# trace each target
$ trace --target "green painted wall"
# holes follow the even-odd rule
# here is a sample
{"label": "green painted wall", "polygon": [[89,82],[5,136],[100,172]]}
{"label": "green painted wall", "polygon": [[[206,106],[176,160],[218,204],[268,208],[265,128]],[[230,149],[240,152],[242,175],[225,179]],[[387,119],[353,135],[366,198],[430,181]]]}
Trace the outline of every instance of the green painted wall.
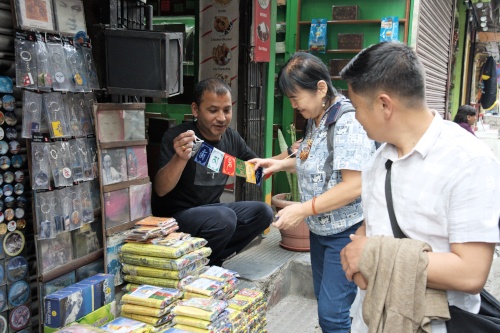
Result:
{"label": "green painted wall", "polygon": [[451,119],[454,117],[458,108],[461,104],[461,96],[463,81],[464,59],[464,53],[467,24],[467,9],[463,1],[458,1],[459,38],[458,43],[458,49],[456,53],[455,65],[452,68],[452,85],[450,89],[450,110],[452,114]]}

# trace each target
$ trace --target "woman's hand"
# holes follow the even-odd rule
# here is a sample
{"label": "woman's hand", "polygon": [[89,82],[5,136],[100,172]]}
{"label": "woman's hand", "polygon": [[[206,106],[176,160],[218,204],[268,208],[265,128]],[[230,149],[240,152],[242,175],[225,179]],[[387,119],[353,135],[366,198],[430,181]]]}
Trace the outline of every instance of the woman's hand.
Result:
{"label": "woman's hand", "polygon": [[265,159],[259,158],[255,158],[248,161],[249,163],[253,163],[255,165],[254,170],[256,170],[260,167],[264,168],[263,169],[263,174],[264,176],[275,172],[282,171],[283,169],[283,160],[278,160],[269,158]]}
{"label": "woman's hand", "polygon": [[301,203],[298,203],[287,206],[279,211],[276,215],[276,220],[273,224],[273,226],[279,229],[285,230],[292,229],[298,226],[307,216],[304,215],[304,210]]}
{"label": "woman's hand", "polygon": [[190,130],[187,131],[178,135],[173,141],[173,146],[177,155],[182,159],[184,160],[188,160],[191,156],[191,154],[193,146],[193,142],[195,141],[195,136],[196,138],[194,131]]}

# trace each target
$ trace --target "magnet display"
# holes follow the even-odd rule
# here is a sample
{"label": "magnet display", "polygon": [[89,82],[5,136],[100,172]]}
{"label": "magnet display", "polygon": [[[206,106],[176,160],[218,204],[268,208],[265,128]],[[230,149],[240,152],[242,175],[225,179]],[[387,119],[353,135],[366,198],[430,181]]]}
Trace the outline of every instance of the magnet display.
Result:
{"label": "magnet display", "polygon": [[7,208],[4,212],[5,220],[7,221],[11,221],[15,216],[15,212],[13,208]]}
{"label": "magnet display", "polygon": [[9,148],[9,152],[12,154],[17,154],[19,152],[20,148],[21,147],[19,142],[17,140],[13,140],[8,143]]}
{"label": "magnet display", "polygon": [[[16,221],[16,228],[19,230],[21,230],[25,228],[26,226],[26,220],[24,219],[20,219]],[[1,250],[1,246],[0,248]]]}
{"label": "magnet display", "polygon": [[30,290],[29,285],[25,280],[20,280],[18,281],[13,283],[8,289],[8,303],[12,306],[18,306],[24,303],[28,300],[30,294]]}
{"label": "magnet display", "polygon": [[3,171],[4,170],[10,169],[9,168],[11,164],[11,161],[9,157],[5,155],[1,156],[0,157],[0,167]]}
{"label": "magnet display", "polygon": [[9,112],[5,112],[4,117],[5,115],[5,123],[10,126],[15,126],[17,123],[17,118],[16,114],[12,111],[7,111]]}
{"label": "magnet display", "polygon": [[4,182],[9,184],[13,182],[14,180],[14,176],[13,172],[9,171],[8,171],[6,172],[5,172],[3,176],[3,180]]}
{"label": "magnet display", "polygon": [[28,263],[26,258],[22,256],[17,256],[8,260],[5,268],[8,281],[11,282],[17,281],[22,279],[27,276],[28,268]]}
{"label": "magnet display", "polygon": [[[14,187],[14,193],[17,195],[22,195],[24,192],[24,185],[21,183],[16,183]],[[26,204],[26,200],[23,196],[24,202],[24,204],[23,205],[19,204],[19,197],[18,200],[18,207],[24,207],[25,202]]]}
{"label": "magnet display", "polygon": [[[8,95],[4,95],[2,98],[3,109],[7,111],[14,111],[15,107],[15,100],[14,96],[7,94]],[[2,123],[3,125],[3,122]]]}
{"label": "magnet display", "polygon": [[3,155],[7,153],[9,148],[8,145],[6,141],[1,140],[0,143],[0,155]]}
{"label": "magnet display", "polygon": [[12,231],[16,230],[16,222],[14,221],[10,221],[7,223],[7,227],[8,231]]}
{"label": "magnet display", "polygon": [[25,245],[25,238],[23,233],[17,230],[16,230],[5,235],[5,237],[3,241],[3,247],[6,254],[12,257],[19,255],[22,251]]}
{"label": "magnet display", "polygon": [[19,330],[28,326],[30,319],[30,310],[28,306],[26,305],[21,305],[21,306],[14,308],[16,309],[11,309],[9,315],[9,324],[11,329],[15,331]]}
{"label": "magnet display", "polygon": [[15,168],[20,168],[23,164],[23,159],[21,155],[16,154],[11,157],[11,165]]}
{"label": "magnet display", "polygon": [[[10,188],[3,192],[11,195],[4,198],[4,203],[6,208],[13,208],[15,205],[15,199],[12,195],[12,191]],[[11,186],[10,184],[5,185],[8,186],[6,185]],[[13,190],[13,187],[12,188]]]}
{"label": "magnet display", "polygon": [[20,207],[16,208],[14,214],[16,219],[20,219],[24,218],[25,214],[25,212],[23,208],[18,208]]}

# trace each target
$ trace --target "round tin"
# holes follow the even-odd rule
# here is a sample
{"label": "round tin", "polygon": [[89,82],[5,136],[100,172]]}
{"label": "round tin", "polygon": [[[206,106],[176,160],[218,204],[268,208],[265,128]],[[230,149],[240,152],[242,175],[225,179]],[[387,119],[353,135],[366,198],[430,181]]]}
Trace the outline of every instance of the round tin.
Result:
{"label": "round tin", "polygon": [[[16,202],[17,200],[17,207],[24,208],[26,206],[27,200],[24,196],[20,195],[22,196],[18,196]],[[21,184],[15,184],[18,185],[23,185]]]}
{"label": "round tin", "polygon": [[25,245],[25,238],[23,233],[17,230],[14,231],[6,234],[3,241],[3,247],[6,254],[12,257],[19,255],[22,251]]}
{"label": "round tin", "polygon": [[24,218],[25,214],[25,212],[23,208],[16,208],[15,211],[15,215],[16,219],[19,219]]}
{"label": "round tin", "polygon": [[[3,194],[7,197],[12,195],[13,193],[14,188],[13,187],[11,184],[5,184],[3,187]],[[4,198],[4,202],[5,202],[7,207],[10,207],[8,206],[7,205],[7,201],[6,203]]]}
{"label": "round tin", "polygon": [[18,154],[11,156],[11,165],[15,168],[20,168],[23,164],[24,161],[23,160],[22,156]]}
{"label": "round tin", "polygon": [[17,118],[16,114],[12,111],[7,111],[9,112],[5,112],[4,117],[5,115],[5,123],[10,126],[13,126],[17,124]]}
{"label": "round tin", "polygon": [[10,168],[11,162],[10,158],[8,156],[4,155],[2,156],[0,156],[0,167],[2,170],[6,170]]}
{"label": "round tin", "polygon": [[17,154],[19,152],[20,148],[20,143],[16,140],[11,140],[8,145],[9,147],[9,152],[12,154]]}
{"label": "round tin", "polygon": [[13,172],[9,171],[8,171],[4,173],[3,177],[3,181],[8,184],[12,183],[14,180],[14,176]]}
{"label": "round tin", "polygon": [[[5,207],[10,208],[16,207],[15,206],[16,201],[15,199],[12,195],[4,198],[4,203]],[[9,183],[8,185],[10,185]]]}
{"label": "round tin", "polygon": [[7,111],[14,111],[15,107],[15,100],[14,96],[10,95],[11,94],[7,94],[2,97],[3,109]]}
{"label": "round tin", "polygon": [[26,327],[29,323],[30,319],[30,310],[28,306],[26,305],[22,305],[18,307],[10,310],[9,318],[9,322],[12,329],[16,331]]}
{"label": "round tin", "polygon": [[27,275],[28,269],[28,264],[27,259],[23,256],[17,256],[15,257],[10,259],[7,263],[5,268],[8,281],[11,282],[17,281],[23,278]]}
{"label": "round tin", "polygon": [[9,221],[7,224],[7,229],[8,231],[12,231],[16,230],[16,222],[14,221]]}
{"label": "round tin", "polygon": [[19,170],[16,170],[14,174],[14,178],[17,183],[22,183],[24,179],[24,175],[23,171]]}
{"label": "round tin", "polygon": [[10,221],[15,218],[15,213],[13,208],[7,208],[4,212],[5,217],[6,221]]}
{"label": "round tin", "polygon": [[6,141],[1,140],[0,143],[0,155],[3,155],[7,153],[9,148],[9,147]]}
{"label": "round tin", "polygon": [[7,139],[12,140],[17,139],[18,134],[16,129],[13,127],[7,127],[5,131],[5,135]]}
{"label": "round tin", "polygon": [[[21,183],[16,183],[14,186],[14,192],[16,195],[20,195],[24,193],[24,185]],[[18,206],[23,207],[19,205],[19,203],[18,202]],[[19,202],[19,197],[18,200]],[[25,201],[26,203],[26,200]]]}
{"label": "round tin", "polygon": [[10,287],[8,291],[8,301],[11,306],[18,306],[24,303],[28,300],[30,293],[30,289],[28,283],[24,280],[20,280],[18,281],[13,283]]}

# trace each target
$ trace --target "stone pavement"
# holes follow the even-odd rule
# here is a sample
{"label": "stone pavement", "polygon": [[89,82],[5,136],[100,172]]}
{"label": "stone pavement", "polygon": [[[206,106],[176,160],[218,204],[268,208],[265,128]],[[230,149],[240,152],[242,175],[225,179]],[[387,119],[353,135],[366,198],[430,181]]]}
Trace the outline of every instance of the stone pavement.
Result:
{"label": "stone pavement", "polygon": [[[311,272],[309,252],[292,252],[279,247],[280,233],[276,228],[272,227],[270,233],[263,237],[256,238],[244,251],[223,263],[223,267],[239,272],[240,288],[247,287],[255,288],[264,292],[268,296],[269,308],[267,314],[267,328],[269,333],[321,333],[318,323],[317,314],[317,305],[314,295]],[[497,246],[490,274],[485,288],[500,300],[500,246]]]}

